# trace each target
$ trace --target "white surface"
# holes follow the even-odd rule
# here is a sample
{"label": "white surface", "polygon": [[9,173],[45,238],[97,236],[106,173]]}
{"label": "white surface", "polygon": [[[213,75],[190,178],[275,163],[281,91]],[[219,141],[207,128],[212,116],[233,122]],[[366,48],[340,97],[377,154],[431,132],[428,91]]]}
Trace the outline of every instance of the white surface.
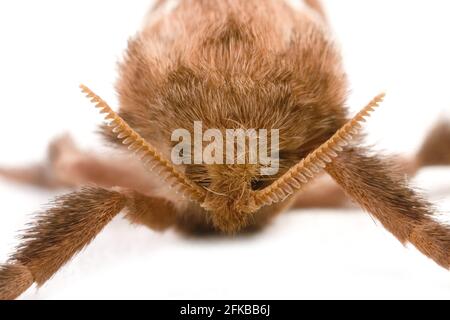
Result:
{"label": "white surface", "polygon": [[[120,219],[113,222],[85,251],[80,254],[39,291],[30,290],[22,297],[26,299],[80,298],[212,298],[274,298],[450,298],[450,274],[422,256],[414,249],[405,249],[390,235],[359,210],[345,212],[317,210],[285,214],[263,233],[249,238],[223,239],[186,239],[174,233],[158,234],[141,227],[132,227]],[[127,38],[137,30],[149,4],[148,0],[120,1],[49,1],[0,1],[0,98],[2,149],[0,164],[18,164],[40,159],[50,138],[67,130],[71,132],[83,146],[96,147],[98,143],[93,132],[100,119],[77,89],[80,82],[88,84],[114,105],[116,101],[113,86],[116,76],[116,62],[126,45]],[[387,90],[390,97],[368,125],[369,141],[390,152],[410,153],[417,147],[426,131],[449,106],[448,76],[450,72],[449,3],[443,0],[424,1],[414,0],[330,1],[326,5],[343,51],[352,86],[349,103],[355,112],[381,90]],[[2,208],[0,215],[0,261],[4,261],[15,243],[14,237],[29,219],[29,215],[50,199],[53,194],[0,181]],[[450,171],[444,168],[424,171],[415,183],[428,192],[441,210],[450,210],[449,189]]]}

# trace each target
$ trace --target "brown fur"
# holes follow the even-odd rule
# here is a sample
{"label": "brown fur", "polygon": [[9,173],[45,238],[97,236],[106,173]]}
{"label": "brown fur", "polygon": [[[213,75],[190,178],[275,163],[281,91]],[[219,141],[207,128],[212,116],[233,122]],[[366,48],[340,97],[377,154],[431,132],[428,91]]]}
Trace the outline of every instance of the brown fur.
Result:
{"label": "brown fur", "polygon": [[34,281],[33,276],[28,268],[24,266],[17,264],[12,265],[0,265],[0,300],[11,300],[17,298],[19,294],[20,294],[26,290],[32,285]]}
{"label": "brown fur", "polygon": [[[225,166],[187,165],[178,168],[189,179],[208,191],[203,205],[183,200],[167,187],[158,175],[146,173],[138,163],[122,159],[107,159],[78,150],[67,141],[62,141],[52,154],[48,165],[37,167],[32,171],[3,172],[11,178],[48,186],[63,186],[97,185],[59,198],[24,234],[22,244],[12,256],[10,263],[0,269],[0,299],[15,298],[34,282],[41,285],[75,254],[90,242],[112,218],[124,208],[129,221],[146,225],[155,230],[164,230],[172,226],[187,232],[220,232],[231,233],[258,229],[295,202],[295,196],[255,211],[244,201],[252,192],[267,187],[333,136],[348,120],[345,102],[348,88],[339,53],[330,36],[321,4],[316,0],[306,1],[317,14],[294,11],[281,0],[182,0],[180,6],[166,16],[158,16],[159,9],[165,1],[161,0],[150,14],[147,25],[130,42],[124,59],[120,65],[120,75],[117,87],[120,100],[120,114],[133,129],[167,158],[172,146],[170,135],[175,128],[190,129],[194,121],[203,121],[204,128],[231,129],[237,128],[280,129],[281,169],[277,176],[268,179],[259,175],[257,165],[229,165]],[[373,215],[403,243],[410,242],[445,268],[449,268],[450,229],[434,220],[432,206],[411,188],[395,168],[382,157],[373,155],[363,148],[356,147],[347,149],[325,168],[341,187],[324,180],[306,187],[296,206],[342,206],[347,199],[341,189]],[[441,126],[430,136],[415,161],[408,161],[411,175],[423,165],[450,163],[450,147],[442,142],[448,140],[448,126]],[[105,126],[103,133],[111,142],[123,146]],[[48,175],[42,175],[44,167]]]}
{"label": "brown fur", "polygon": [[[15,266],[21,266],[22,277],[29,279],[28,273],[32,275],[33,280],[29,285],[35,282],[39,285],[43,284],[75,254],[86,246],[103,228],[116,215],[123,209],[126,199],[119,193],[96,188],[85,188],[79,191],[57,198],[49,209],[37,216],[36,220],[29,229],[25,231],[22,237],[22,242],[11,258],[11,263]],[[9,292],[9,296],[17,297],[27,288],[24,284],[17,287],[15,292]],[[0,278],[5,277],[9,269],[0,271]]]}
{"label": "brown fur", "polygon": [[339,157],[326,170],[351,197],[361,206],[381,222],[383,226],[403,243],[410,242],[420,250],[445,268],[450,268],[450,226],[441,225],[432,218],[434,210],[430,203],[425,200],[416,192],[410,188],[400,170],[395,170],[395,164],[386,159],[379,156],[369,155],[369,152],[361,148],[351,148]]}
{"label": "brown fur", "polygon": [[450,163],[450,147],[445,147],[450,145],[450,123],[447,121],[442,121],[437,124],[429,134],[427,138],[421,148],[418,154],[417,159],[417,166],[429,166],[446,165]]}
{"label": "brown fur", "polygon": [[[120,101],[120,114],[142,137],[160,150],[168,159],[171,145],[170,138],[172,131],[178,128],[187,128],[196,121],[203,121],[205,131],[210,128],[227,129],[275,128],[280,129],[281,169],[278,175],[262,183],[260,187],[266,186],[275,180],[310,152],[331,137],[346,121],[345,98],[347,90],[345,75],[341,67],[341,58],[324,24],[306,14],[298,15],[280,1],[231,1],[214,0],[210,1],[182,1],[180,6],[169,16],[154,24],[150,24],[131,41],[124,61],[121,65],[119,81],[117,85]],[[205,174],[211,179],[208,188],[215,192],[207,195],[206,206],[213,209],[212,221],[217,228],[226,232],[235,232],[248,226],[254,218],[242,213],[246,208],[235,200],[250,193],[252,181],[263,180],[256,173],[258,168],[254,166],[236,166],[219,167],[215,166],[201,166],[192,171],[184,168],[187,175],[194,181]],[[108,129],[105,133],[112,141],[117,142]],[[199,170],[205,173],[198,175]]]}
{"label": "brown fur", "polygon": [[163,231],[174,225],[177,217],[177,212],[172,202],[164,199],[158,198],[146,197],[140,194],[133,192],[133,194],[128,197],[129,199],[127,205],[127,218],[133,223],[145,225],[154,230],[159,231]]}

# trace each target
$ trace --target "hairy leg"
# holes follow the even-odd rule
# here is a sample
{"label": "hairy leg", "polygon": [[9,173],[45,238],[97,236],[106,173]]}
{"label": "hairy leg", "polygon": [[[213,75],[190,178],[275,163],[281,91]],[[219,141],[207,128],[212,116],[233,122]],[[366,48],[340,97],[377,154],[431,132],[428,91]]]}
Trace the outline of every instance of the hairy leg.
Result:
{"label": "hairy leg", "polygon": [[343,208],[350,207],[351,203],[341,187],[327,175],[323,175],[312,182],[299,192],[293,204],[293,208]]}
{"label": "hairy leg", "polygon": [[[323,175],[310,183],[297,196],[293,205],[293,208],[349,208],[354,206],[351,200],[347,195],[341,186],[328,175]],[[396,166],[403,175],[414,176],[420,168],[416,165],[417,163],[415,158],[410,159],[398,158],[394,160]]]}
{"label": "hairy leg", "polygon": [[[394,158],[395,166],[400,174],[412,177],[421,169],[428,166],[445,165],[450,165],[450,123],[446,122],[440,122],[430,131],[416,155],[410,158],[402,157]],[[302,190],[297,197],[293,207],[296,208],[344,208],[353,206],[350,200],[340,185],[328,176],[323,176],[313,182]]]}
{"label": "hairy leg", "polygon": [[409,242],[416,246],[419,250],[445,268],[450,268],[450,227],[438,222],[433,215],[434,211],[433,207],[408,185],[407,179],[395,169],[395,164],[388,159],[370,155],[364,148],[353,148],[346,151],[327,167],[327,171],[345,191],[350,197],[382,223],[382,225],[403,243]]}
{"label": "hairy leg", "polygon": [[418,168],[426,166],[435,166],[446,165],[450,164],[450,123],[446,121],[441,121],[432,129],[427,138],[423,144],[417,155],[416,160],[415,166]]}
{"label": "hairy leg", "polygon": [[144,225],[155,231],[163,231],[174,225],[177,219],[177,211],[173,203],[163,198],[145,196],[136,192],[131,192],[127,197],[128,199],[126,211],[126,217],[132,223]]}
{"label": "hairy leg", "polygon": [[[21,243],[7,265],[0,270],[0,299],[13,299],[17,297],[33,283],[43,284],[74,255],[88,244],[108,222],[123,209],[126,200],[120,193],[94,188],[85,188],[80,191],[63,196],[55,200],[51,208],[39,215],[35,223],[23,234]],[[15,285],[16,280],[21,278],[20,285]]]}
{"label": "hairy leg", "polygon": [[19,183],[28,184],[40,187],[53,189],[54,188],[61,188],[75,186],[76,184],[72,177],[72,169],[67,172],[64,169],[69,166],[63,163],[74,163],[82,154],[76,146],[72,139],[67,135],[63,135],[50,143],[47,153],[47,159],[41,163],[34,164],[29,166],[13,168],[0,168],[0,176]]}
{"label": "hairy leg", "polygon": [[30,228],[24,232],[21,243],[7,264],[0,267],[0,299],[15,299],[34,283],[41,286],[67,262],[77,253],[90,243],[96,236],[122,209],[127,208],[127,217],[133,222],[146,224],[154,229],[162,230],[170,226],[174,218],[175,212],[172,206],[163,200],[146,197],[133,192],[119,192],[98,188],[84,188],[79,191],[57,198],[48,210],[39,215]]}
{"label": "hairy leg", "polygon": [[54,189],[71,187],[74,188],[86,185],[93,185],[105,188],[119,187],[132,189],[144,193],[151,192],[155,187],[156,179],[149,174],[141,165],[132,159],[124,157],[108,158],[104,157],[80,150],[69,135],[65,135],[54,140],[49,146],[47,160],[41,163],[21,168],[0,168],[0,176],[16,182],[47,188]]}

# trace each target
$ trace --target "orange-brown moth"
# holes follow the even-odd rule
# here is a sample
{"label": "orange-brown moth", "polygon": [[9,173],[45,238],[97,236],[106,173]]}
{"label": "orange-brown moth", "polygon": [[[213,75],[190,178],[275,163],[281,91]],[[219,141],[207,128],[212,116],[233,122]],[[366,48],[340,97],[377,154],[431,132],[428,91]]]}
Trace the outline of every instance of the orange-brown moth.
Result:
{"label": "orange-brown moth", "polygon": [[[349,197],[377,219],[403,243],[412,243],[423,253],[445,268],[450,268],[450,228],[434,219],[433,206],[407,184],[404,174],[412,175],[423,166],[450,163],[450,130],[447,124],[437,126],[414,159],[400,160],[374,154],[361,145],[360,125],[382,100],[383,94],[376,97],[354,117],[349,117],[345,105],[348,86],[340,55],[333,41],[321,3],[317,0],[294,1],[276,0],[160,0],[148,15],[145,26],[129,43],[117,84],[121,110],[116,114],[104,101],[85,86],[80,87],[105,115],[109,125],[102,127],[104,136],[119,147],[137,154],[136,160],[108,159],[79,150],[67,136],[58,140],[50,147],[50,162],[45,166],[1,171],[2,175],[17,180],[48,187],[71,186],[78,190],[56,199],[50,208],[39,215],[29,229],[23,233],[21,243],[8,262],[0,267],[0,299],[14,299],[33,284],[42,285],[72,257],[83,248],[122,210],[132,222],[146,225],[155,231],[173,227],[185,232],[216,232],[230,234],[263,228],[274,217],[287,209],[317,206],[340,207]],[[180,127],[192,134],[193,123],[201,121],[205,130],[250,129],[279,130],[279,169],[275,175],[261,175],[261,163],[213,164],[197,163],[176,165],[171,161],[172,133]],[[322,179],[319,175],[331,176],[334,181]]]}

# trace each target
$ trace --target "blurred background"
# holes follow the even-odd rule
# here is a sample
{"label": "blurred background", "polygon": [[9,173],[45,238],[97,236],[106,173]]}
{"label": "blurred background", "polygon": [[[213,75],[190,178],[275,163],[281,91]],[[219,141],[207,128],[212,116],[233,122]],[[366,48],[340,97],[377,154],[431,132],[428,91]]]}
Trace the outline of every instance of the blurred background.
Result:
{"label": "blurred background", "polygon": [[[410,247],[406,249],[377,223],[359,209],[348,210],[305,210],[283,214],[263,233],[250,237],[199,239],[187,239],[171,231],[160,235],[142,227],[131,226],[120,217],[107,227],[90,246],[65,267],[41,289],[28,291],[22,299],[97,298],[144,299],[267,299],[364,298],[387,299],[450,299],[450,278],[448,273]],[[0,103],[2,148],[0,166],[22,165],[43,159],[50,139],[68,131],[83,148],[105,152],[95,131],[101,119],[79,92],[78,85],[84,82],[114,106],[117,100],[113,87],[116,79],[116,63],[126,47],[128,38],[135,34],[152,2],[148,0],[16,1],[0,1]],[[449,75],[450,71],[450,2],[443,0],[352,0],[338,1],[324,0],[325,5],[343,54],[352,87],[348,103],[354,113],[379,92],[386,90],[389,97],[367,126],[368,140],[379,149],[392,153],[413,154],[425,135],[435,122],[449,115],[450,105]],[[0,261],[4,261],[16,242],[17,231],[24,228],[30,217],[59,192],[45,191],[0,180]],[[450,169],[433,168],[422,171],[414,181],[443,213],[450,212]]]}

